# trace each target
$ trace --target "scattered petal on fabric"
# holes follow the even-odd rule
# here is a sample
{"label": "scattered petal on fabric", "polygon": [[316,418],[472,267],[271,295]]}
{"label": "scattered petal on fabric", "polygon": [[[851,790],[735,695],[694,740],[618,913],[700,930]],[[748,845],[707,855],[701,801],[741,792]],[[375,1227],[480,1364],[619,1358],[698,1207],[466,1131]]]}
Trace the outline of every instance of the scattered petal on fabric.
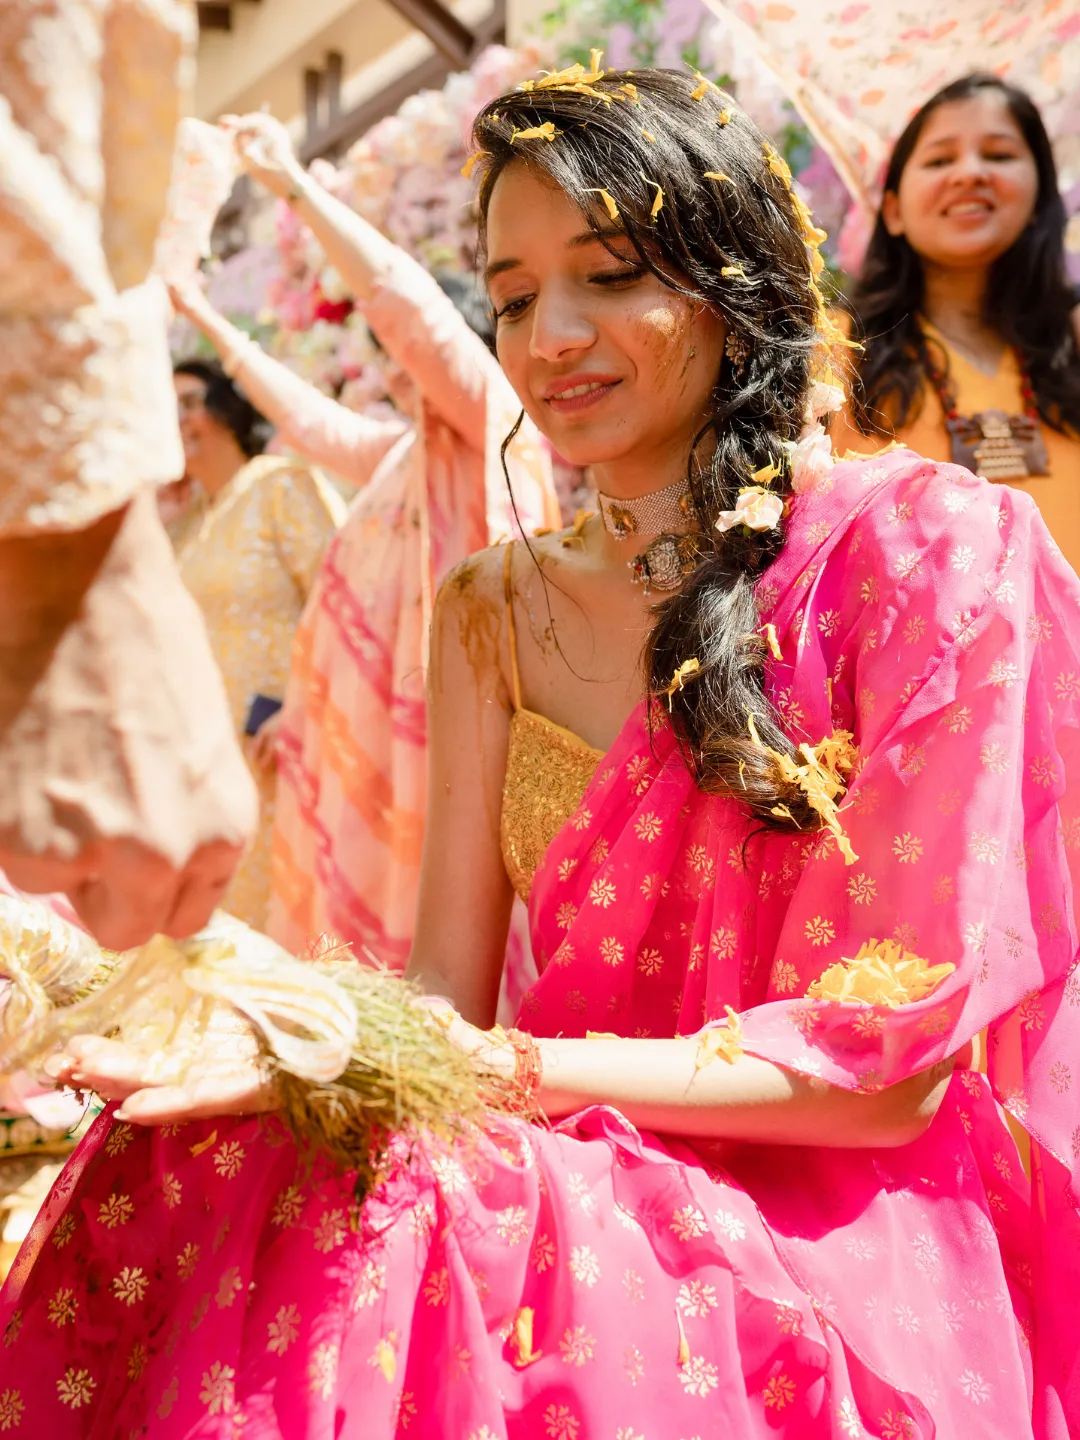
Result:
{"label": "scattered petal on fabric", "polygon": [[699,1070],[710,1064],[719,1055],[732,1064],[743,1053],[741,1020],[739,1016],[730,1006],[726,1006],[726,1019],[724,1024],[706,1030],[702,1035],[698,1045],[695,1057],[695,1069]]}
{"label": "scattered petal on fabric", "polygon": [[534,1312],[533,1307],[522,1307],[516,1312],[509,1341],[515,1367],[521,1369],[539,1360],[544,1352],[534,1349],[533,1340]]}
{"label": "scattered petal on fabric", "polygon": [[916,1002],[932,994],[956,968],[951,962],[931,966],[925,959],[906,950],[897,942],[871,939],[863,944],[853,959],[844,959],[828,968],[806,991],[809,998],[895,1007]]}

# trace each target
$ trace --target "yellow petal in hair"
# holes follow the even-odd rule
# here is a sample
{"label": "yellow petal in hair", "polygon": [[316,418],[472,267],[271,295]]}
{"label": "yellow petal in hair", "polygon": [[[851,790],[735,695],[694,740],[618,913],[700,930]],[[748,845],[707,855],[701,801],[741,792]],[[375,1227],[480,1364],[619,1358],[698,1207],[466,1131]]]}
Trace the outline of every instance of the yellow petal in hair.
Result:
{"label": "yellow petal in hair", "polygon": [[511,135],[511,143],[533,139],[543,139],[550,142],[554,140],[559,133],[552,121],[547,121],[540,125],[520,130],[515,128]]}
{"label": "yellow petal in hair", "polygon": [[[806,741],[800,744],[794,758],[762,743],[752,714],[748,716],[748,728],[752,741],[769,755],[784,781],[800,788],[810,806],[820,816],[823,826],[832,833],[847,865],[854,863],[857,857],[839,819],[837,799],[845,793],[849,778],[858,760],[858,754],[851,732],[840,730],[811,747]],[[771,813],[787,818],[792,818],[787,806],[776,806]]]}
{"label": "yellow petal in hair", "polygon": [[467,159],[461,169],[461,175],[467,180],[471,179],[475,166],[479,161],[487,152],[482,149],[478,149],[471,154]]}
{"label": "yellow petal in hair", "polygon": [[656,141],[655,136],[643,128],[641,132],[644,138],[655,145]]}
{"label": "yellow petal in hair", "polygon": [[774,461],[768,465],[760,468],[752,474],[751,479],[754,484],[761,486],[766,486],[781,473],[781,466]]}
{"label": "yellow petal in hair", "polygon": [[618,86],[618,92],[626,96],[629,100],[635,104],[640,104],[637,87],[633,83],[627,82]]}
{"label": "yellow petal in hair", "polygon": [[698,71],[694,73],[699,83],[691,93],[690,98],[697,101],[703,100],[710,88],[718,88]]}
{"label": "yellow petal in hair", "polygon": [[620,212],[616,200],[606,188],[590,189],[587,193],[598,193],[603,201],[608,213],[609,217],[612,221],[617,221],[620,217]]}
{"label": "yellow petal in hair", "polygon": [[650,217],[654,222],[664,205],[664,191],[658,182],[652,181],[642,174],[641,178],[645,181],[645,183],[654,187],[656,191],[650,212]]}
{"label": "yellow petal in hair", "polygon": [[733,111],[729,108],[725,108],[720,111],[717,118],[718,125],[722,127],[727,125],[731,120],[733,116]]}
{"label": "yellow petal in hair", "polygon": [[779,643],[775,626],[772,622],[767,622],[764,627],[767,642],[770,652],[775,659],[779,660],[783,658],[782,650]]}
{"label": "yellow petal in hair", "polygon": [[[526,91],[555,89],[566,90],[574,90],[581,86],[590,87],[603,78],[605,73],[601,65],[603,50],[593,49],[591,53],[590,69],[586,69],[579,61],[558,71],[546,73],[538,80],[524,82],[520,88]],[[599,98],[610,101],[611,97],[600,92],[592,92]]]}
{"label": "yellow petal in hair", "polygon": [[724,1025],[711,1028],[702,1033],[695,1055],[695,1070],[700,1070],[721,1055],[728,1063],[734,1063],[743,1053],[743,1035],[740,1017],[730,1006],[725,1006],[726,1020]]}
{"label": "yellow petal in hair", "polygon": [[769,170],[784,182],[786,186],[790,189],[792,182],[792,173],[786,161],[767,139],[763,144],[763,150]]}
{"label": "yellow petal in hair", "polygon": [[731,177],[722,172],[710,171],[704,172],[704,178],[733,185],[735,184]]}
{"label": "yellow petal in hair", "polygon": [[679,665],[675,671],[671,681],[664,691],[669,700],[669,711],[671,708],[674,694],[684,688],[686,681],[697,677],[701,672],[701,666],[697,657],[692,657]]}
{"label": "yellow petal in hair", "polygon": [[811,984],[807,992],[808,998],[884,1006],[893,1008],[923,1000],[933,993],[956,968],[951,962],[931,966],[927,960],[906,950],[897,941],[872,939],[863,944],[853,959],[845,958],[826,969],[819,979]]}
{"label": "yellow petal in hair", "polygon": [[734,277],[745,278],[745,270],[741,263],[721,267],[721,276],[724,278],[730,278]]}

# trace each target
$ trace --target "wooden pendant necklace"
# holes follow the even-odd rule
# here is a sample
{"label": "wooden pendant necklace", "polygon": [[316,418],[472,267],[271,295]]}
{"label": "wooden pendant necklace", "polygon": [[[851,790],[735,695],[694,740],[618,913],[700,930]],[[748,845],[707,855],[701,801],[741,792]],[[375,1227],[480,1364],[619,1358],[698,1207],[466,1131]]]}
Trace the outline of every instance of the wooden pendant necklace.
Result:
{"label": "wooden pendant necklace", "polygon": [[970,416],[959,414],[955,391],[947,373],[935,363],[931,353],[930,340],[924,333],[922,363],[925,373],[941,404],[950,441],[950,460],[993,482],[1049,475],[1049,461],[1030,377],[1019,350],[1013,350],[1020,377],[1024,413],[1010,415],[1000,409],[987,409]]}

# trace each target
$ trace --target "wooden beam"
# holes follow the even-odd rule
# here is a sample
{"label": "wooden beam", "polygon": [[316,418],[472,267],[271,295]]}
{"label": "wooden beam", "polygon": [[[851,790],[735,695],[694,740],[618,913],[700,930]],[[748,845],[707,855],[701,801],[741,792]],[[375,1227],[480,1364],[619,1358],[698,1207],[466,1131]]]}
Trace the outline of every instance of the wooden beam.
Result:
{"label": "wooden beam", "polygon": [[321,128],[320,99],[322,84],[321,72],[314,68],[305,68],[303,73],[305,122],[305,132],[307,136],[319,133]]}
{"label": "wooden beam", "polygon": [[341,116],[341,92],[344,68],[344,57],[339,51],[331,51],[326,53],[326,61],[323,76],[323,88],[326,105],[326,125],[333,124]]}
{"label": "wooden beam", "polygon": [[[343,113],[318,134],[308,135],[300,149],[300,159],[305,165],[317,158],[333,158],[343,153],[370,128],[388,115],[393,114],[408,97],[423,89],[441,87],[454,68],[441,54],[436,53],[388,85],[380,92]],[[496,0],[492,13],[477,25],[475,39],[476,51],[489,44],[505,42],[506,29],[506,0]]]}
{"label": "wooden beam", "polygon": [[231,5],[227,3],[210,3],[210,0],[198,0],[197,9],[198,22],[200,30],[232,31],[232,18]]}
{"label": "wooden beam", "polygon": [[442,56],[452,65],[459,68],[465,68],[476,48],[476,36],[439,0],[386,0],[409,23],[426,35]]}
{"label": "wooden beam", "polygon": [[421,89],[441,87],[452,69],[441,56],[436,54],[428,58],[375,95],[344,113],[320,132],[307,136],[300,150],[300,160],[306,165],[316,158],[331,157],[344,151],[368,129],[387,115],[394,113],[407,98]]}

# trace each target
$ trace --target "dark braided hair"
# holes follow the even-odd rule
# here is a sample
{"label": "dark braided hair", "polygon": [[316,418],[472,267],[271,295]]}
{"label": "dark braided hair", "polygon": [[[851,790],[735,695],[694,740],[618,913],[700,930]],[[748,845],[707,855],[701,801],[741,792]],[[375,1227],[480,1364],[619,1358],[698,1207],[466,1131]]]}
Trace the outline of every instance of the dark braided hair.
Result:
{"label": "dark braided hair", "polygon": [[[718,513],[731,508],[755,471],[786,459],[785,443],[797,440],[803,427],[815,352],[820,344],[820,303],[804,226],[783,162],[755,126],[724,93],[675,71],[612,72],[586,87],[614,98],[554,87],[509,92],[483,109],[473,128],[484,171],[479,203],[482,240],[492,192],[504,168],[518,161],[549,178],[580,204],[584,219],[600,234],[611,223],[589,192],[605,188],[617,205],[623,230],[643,263],[668,286],[719,314],[750,351],[741,371],[725,361],[715,379],[708,418],[688,449],[688,477],[702,526],[701,560],[680,591],[657,605],[645,657],[651,690],[665,694],[678,667],[693,656],[701,671],[670,697],[676,729],[702,790],[733,794],[768,826],[787,827],[793,820],[771,813],[784,804],[796,824],[813,828],[820,822],[800,791],[782,778],[773,759],[747,732],[751,713],[764,745],[790,756],[795,751],[764,691],[764,645],[754,583],[783,547],[783,529],[716,531]],[[552,122],[558,138],[514,141],[513,134]],[[781,496],[791,492],[786,465],[772,487]],[[663,190],[663,207],[651,218],[658,186]],[[706,179],[706,170],[728,178]]]}
{"label": "dark braided hair", "polygon": [[[1064,252],[1065,209],[1058,188],[1053,150],[1037,107],[1024,91],[990,74],[974,73],[952,82],[930,98],[910,120],[893,149],[883,188],[895,193],[929,117],[943,105],[965,101],[988,91],[1001,94],[1035,161],[1039,187],[1031,221],[1010,248],[992,265],[984,300],[983,320],[1019,352],[1029,373],[1040,417],[1052,428],[1080,432],[1080,358],[1070,322],[1075,299],[1067,279]],[[924,395],[927,373],[948,363],[936,344],[932,357],[918,317],[924,298],[923,262],[905,237],[890,234],[879,211],[861,272],[846,301],[865,340],[856,368],[853,410],[864,433],[903,427],[916,416]]]}

